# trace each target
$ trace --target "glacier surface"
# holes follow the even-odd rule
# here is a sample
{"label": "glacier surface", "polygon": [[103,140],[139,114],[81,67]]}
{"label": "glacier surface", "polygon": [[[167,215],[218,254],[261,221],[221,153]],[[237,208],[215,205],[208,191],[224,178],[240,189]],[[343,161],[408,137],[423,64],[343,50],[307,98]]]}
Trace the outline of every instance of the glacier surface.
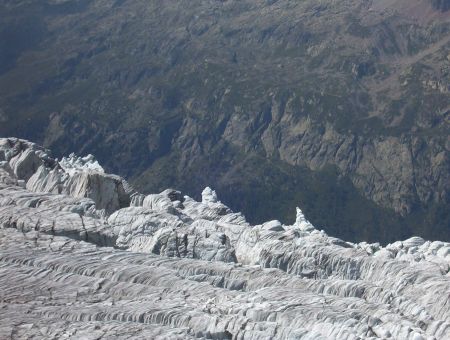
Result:
{"label": "glacier surface", "polygon": [[72,155],[59,161],[51,157],[51,152],[33,143],[15,138],[0,138],[0,338],[58,339],[62,338],[85,339],[114,338],[183,339],[195,338],[216,339],[409,339],[413,340],[450,339],[450,244],[416,237],[386,245],[345,242],[316,229],[297,207],[297,217],[294,225],[285,225],[276,220],[251,226],[242,214],[234,212],[219,200],[213,189],[207,187],[202,193],[202,201],[198,202],[176,190],[168,189],[158,194],[144,195],[133,189],[123,178],[106,173],[92,155],[82,158]]}

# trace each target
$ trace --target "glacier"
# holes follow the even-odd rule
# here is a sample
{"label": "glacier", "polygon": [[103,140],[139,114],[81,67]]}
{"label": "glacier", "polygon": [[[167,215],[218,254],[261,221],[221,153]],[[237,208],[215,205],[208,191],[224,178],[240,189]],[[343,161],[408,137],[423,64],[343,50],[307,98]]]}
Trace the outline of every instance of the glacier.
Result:
{"label": "glacier", "polygon": [[53,158],[50,151],[34,143],[16,138],[0,138],[0,338],[72,339],[97,339],[101,338],[136,339],[402,339],[420,340],[450,339],[450,244],[414,237],[387,245],[346,242],[315,228],[298,208],[295,224],[286,225],[276,220],[252,226],[241,213],[234,212],[219,200],[215,191],[208,187],[203,190],[200,202],[174,189],[147,195],[138,192],[122,177],[106,173],[93,156],[79,157],[73,154],[60,160]]}

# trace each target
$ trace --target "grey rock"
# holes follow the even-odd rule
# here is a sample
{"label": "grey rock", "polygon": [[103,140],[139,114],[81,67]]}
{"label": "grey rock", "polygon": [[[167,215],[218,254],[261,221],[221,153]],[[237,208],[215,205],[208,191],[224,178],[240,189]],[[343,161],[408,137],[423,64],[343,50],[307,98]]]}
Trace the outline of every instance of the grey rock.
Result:
{"label": "grey rock", "polygon": [[[32,12],[40,21],[31,23],[22,13],[28,1],[16,0],[17,6],[5,6],[1,14],[6,40],[12,23],[32,25],[35,44],[30,44],[28,34],[19,34],[1,67],[2,100],[0,104],[0,135],[40,136],[39,142],[67,153],[76,150],[96,153],[113,168],[135,180],[148,193],[161,189],[161,183],[172,183],[192,195],[197,188],[212,185],[220,192],[229,191],[233,206],[245,208],[256,224],[268,217],[257,209],[243,205],[239,197],[232,196],[234,186],[240,187],[245,195],[252,195],[252,186],[246,187],[248,181],[266,173],[262,169],[281,162],[275,180],[290,188],[295,187],[299,172],[308,169],[318,176],[324,172],[332,182],[343,177],[350,179],[351,193],[368,199],[362,207],[378,213],[388,208],[395,218],[386,228],[407,226],[410,213],[420,211],[412,230],[429,238],[444,234],[449,241],[448,220],[424,230],[420,225],[432,216],[437,204],[444,212],[450,207],[449,148],[449,71],[448,0],[384,0],[365,2],[354,0],[321,3],[311,0],[293,2],[289,0],[191,1],[189,5],[164,1],[116,1],[104,6],[104,0],[74,5],[66,1],[52,1]],[[22,58],[24,45],[39,63],[46,64],[52,57],[60,72],[53,73],[53,68],[30,68],[28,58]],[[284,207],[296,205],[275,186],[276,195],[285,199],[279,210],[289,218]],[[343,229],[357,214],[349,211],[338,225]],[[271,177],[258,183],[264,191],[273,190]],[[314,219],[329,204],[319,201],[314,208]],[[134,16],[126,28],[121,25],[131,12]],[[355,240],[362,237],[357,226],[352,226]],[[326,172],[329,168],[337,168],[337,177]],[[75,42],[70,50],[66,48],[66,41]],[[339,187],[338,197],[347,192]],[[375,231],[378,225],[374,221],[370,226]],[[86,31],[85,26],[99,29]],[[260,164],[245,160],[258,159]],[[282,171],[288,166],[292,173]]]}
{"label": "grey rock", "polygon": [[450,1],[448,0],[431,0],[432,6],[442,12],[444,12],[450,10]]}

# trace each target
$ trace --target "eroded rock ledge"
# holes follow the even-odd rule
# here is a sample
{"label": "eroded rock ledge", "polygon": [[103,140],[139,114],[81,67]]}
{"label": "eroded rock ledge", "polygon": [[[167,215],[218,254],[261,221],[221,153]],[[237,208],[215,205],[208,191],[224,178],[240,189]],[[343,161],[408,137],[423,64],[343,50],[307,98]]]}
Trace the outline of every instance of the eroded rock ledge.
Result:
{"label": "eroded rock ledge", "polygon": [[219,201],[214,191],[206,187],[200,203],[174,189],[146,196],[135,191],[120,177],[106,174],[92,156],[80,158],[73,155],[60,161],[52,158],[49,151],[25,140],[10,138],[0,141],[0,338],[129,338],[294,339],[450,339],[450,243],[431,242],[415,237],[383,247],[377,244],[349,243],[315,229],[298,208],[296,223],[288,226],[276,220],[252,227],[241,214],[233,212]]}

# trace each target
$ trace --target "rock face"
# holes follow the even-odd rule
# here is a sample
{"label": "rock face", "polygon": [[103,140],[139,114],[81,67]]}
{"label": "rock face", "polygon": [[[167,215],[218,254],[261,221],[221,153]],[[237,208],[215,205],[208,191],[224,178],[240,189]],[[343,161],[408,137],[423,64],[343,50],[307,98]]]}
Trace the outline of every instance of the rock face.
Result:
{"label": "rock face", "polygon": [[[235,213],[219,201],[216,193],[209,187],[203,190],[201,203],[172,189],[146,196],[134,192],[126,207],[118,207],[113,211],[95,206],[111,200],[106,195],[116,196],[117,191],[100,190],[94,198],[80,197],[77,191],[58,192],[51,184],[50,173],[57,174],[63,189],[69,181],[76,187],[85,185],[85,175],[95,173],[97,181],[116,179],[118,183],[125,183],[122,178],[105,174],[75,161],[65,165],[49,157],[37,156],[36,162],[24,162],[33,169],[23,168],[17,175],[14,157],[5,157],[0,172],[0,338],[124,338],[186,339],[193,338],[222,339],[443,339],[450,338],[450,243],[430,241],[415,237],[382,247],[378,244],[344,242],[316,229],[298,207],[295,224],[287,226],[276,220],[251,226],[240,213]],[[10,155],[19,143],[34,152],[41,149],[23,140],[0,140],[3,153]],[[50,192],[29,190],[32,183],[34,187],[51,188]],[[51,166],[47,176],[35,175]],[[15,159],[23,159],[18,152]]]}
{"label": "rock face", "polygon": [[448,0],[432,0],[432,4],[434,8],[439,10],[443,12],[450,10],[450,1]]}
{"label": "rock face", "polygon": [[[385,243],[415,234],[432,239],[444,238],[450,242],[450,180],[449,176],[450,158],[450,63],[450,21],[449,0],[348,0],[344,1],[290,0],[190,1],[187,7],[184,2],[152,0],[85,0],[43,1],[16,0],[0,2],[0,40],[5,46],[0,54],[0,136],[12,135],[34,140],[54,150],[59,157],[73,151],[95,154],[108,170],[125,176],[145,193],[158,192],[168,187],[175,187],[192,196],[209,184],[215,188],[223,201],[235,210],[243,211],[253,224],[276,218],[286,223],[294,222],[296,205],[300,205],[315,225],[326,225],[334,234],[353,240],[379,240]],[[103,204],[111,211],[121,204],[117,201]],[[339,217],[323,216],[323,210],[335,210]],[[27,162],[38,162],[35,157],[24,154]],[[109,186],[103,190],[120,190]]]}

